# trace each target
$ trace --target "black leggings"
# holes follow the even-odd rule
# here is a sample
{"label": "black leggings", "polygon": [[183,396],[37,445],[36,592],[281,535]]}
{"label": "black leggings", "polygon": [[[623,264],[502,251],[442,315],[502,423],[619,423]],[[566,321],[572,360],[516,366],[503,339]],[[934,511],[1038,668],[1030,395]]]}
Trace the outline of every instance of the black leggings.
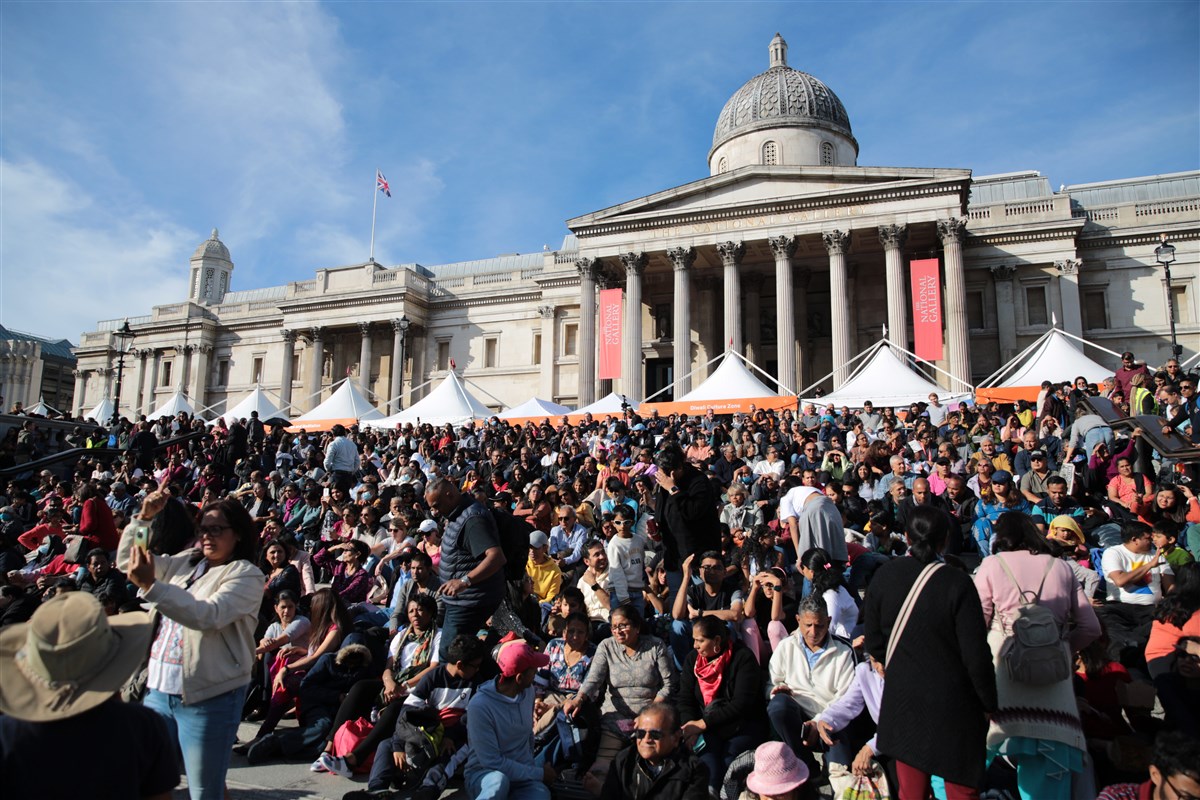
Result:
{"label": "black leggings", "polygon": [[[332,738],[344,723],[362,717],[368,717],[384,685],[381,679],[365,679],[356,683],[350,690],[337,711],[326,745],[327,751]],[[350,753],[356,765],[362,763],[364,759],[374,752],[379,742],[392,736],[404,702],[404,698],[398,698],[381,709],[378,718],[369,734],[360,741]]]}

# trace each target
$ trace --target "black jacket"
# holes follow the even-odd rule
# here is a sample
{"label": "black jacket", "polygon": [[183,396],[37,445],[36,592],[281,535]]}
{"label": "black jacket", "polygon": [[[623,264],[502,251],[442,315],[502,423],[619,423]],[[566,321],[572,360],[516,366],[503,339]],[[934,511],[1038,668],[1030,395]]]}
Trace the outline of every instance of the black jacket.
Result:
{"label": "black jacket", "polygon": [[664,547],[664,562],[667,569],[673,571],[681,569],[682,562],[687,556],[721,548],[720,525],[717,496],[708,478],[693,466],[684,465],[682,479],[677,483],[678,492],[670,494],[660,486],[657,491],[656,519]]}
{"label": "black jacket", "polygon": [[703,718],[708,732],[717,738],[728,739],[742,732],[759,729],[765,707],[762,698],[763,688],[760,668],[753,655],[743,646],[735,645],[712,703],[705,707],[695,669],[698,654],[693,650],[688,654],[680,674],[680,690],[678,708],[683,723]]}
{"label": "black jacket", "polygon": [[640,758],[635,745],[630,744],[617,754],[607,774],[600,796],[608,800],[708,800],[708,768],[686,750],[682,744],[676,752],[670,756],[657,776],[652,776]]}

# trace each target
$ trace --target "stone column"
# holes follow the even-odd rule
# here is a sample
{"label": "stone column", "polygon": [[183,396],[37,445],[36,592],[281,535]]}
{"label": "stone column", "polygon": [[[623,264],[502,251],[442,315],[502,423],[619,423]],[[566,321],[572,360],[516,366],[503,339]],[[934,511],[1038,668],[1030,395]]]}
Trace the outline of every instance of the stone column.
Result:
{"label": "stone column", "polygon": [[783,235],[767,239],[775,257],[777,352],[777,379],[785,391],[797,391],[801,388],[795,383],[797,378],[795,348],[796,337],[795,316],[795,304],[793,295],[792,256],[796,248],[797,241],[795,236]]}
{"label": "stone column", "polygon": [[324,345],[325,327],[315,326],[309,329],[310,351],[310,369],[306,387],[308,410],[315,408],[321,401],[324,354]]}
{"label": "stone column", "polygon": [[669,249],[666,254],[672,263],[674,272],[674,306],[673,329],[674,337],[673,354],[674,386],[673,399],[677,400],[691,390],[690,370],[692,362],[691,337],[690,271],[696,257],[694,247],[680,247]]}
{"label": "stone column", "polygon": [[[428,356],[433,355],[428,352],[428,331],[422,326],[414,323],[410,327],[405,347],[406,351],[411,354],[412,366],[409,381],[410,387],[415,387],[425,383],[427,373],[426,364]],[[419,397],[415,395],[415,389],[411,388],[406,399],[411,404],[429,393],[430,389],[426,386],[421,389]],[[405,392],[401,386],[401,393]]]}
{"label": "stone column", "polygon": [[633,402],[640,402],[644,395],[644,371],[642,363],[643,276],[649,259],[645,252],[629,252],[621,255],[620,259],[625,269],[626,279],[625,311],[622,356],[622,373],[621,392]]}
{"label": "stone column", "polygon": [[969,384],[972,380],[971,369],[969,327],[966,309],[965,274],[961,248],[967,220],[960,217],[937,221],[937,232],[942,241],[946,286],[944,310],[949,348],[949,373]]}
{"label": "stone column", "polygon": [[763,273],[753,272],[742,274],[743,287],[745,291],[745,311],[743,319],[748,321],[745,326],[746,337],[745,342],[744,355],[753,363],[762,366],[761,328],[761,288],[764,281]]}
{"label": "stone column", "polygon": [[717,251],[722,260],[723,268],[724,299],[723,314],[723,338],[719,349],[723,352],[726,347],[739,353],[743,352],[744,344],[742,327],[741,286],[739,268],[745,252],[744,242],[727,241],[716,245]]}
{"label": "stone column", "polygon": [[1017,351],[1014,287],[1013,280],[1016,270],[1015,265],[997,265],[990,268],[994,278],[996,298],[999,341],[1000,349],[1000,363],[1006,363],[1016,355]]}
{"label": "stone column", "polygon": [[280,388],[281,412],[286,419],[291,413],[289,409],[292,397],[292,385],[294,381],[293,364],[295,353],[295,331],[287,329],[281,329],[280,333],[283,341],[283,350]]}
{"label": "stone column", "polygon": [[580,322],[578,344],[578,401],[580,406],[592,404],[596,399],[596,281],[600,263],[598,259],[582,258],[575,261],[580,277],[581,296],[580,303]]}
{"label": "stone column", "polygon": [[556,308],[552,305],[542,305],[536,309],[541,322],[541,333],[539,357],[540,367],[540,387],[539,396],[551,400],[555,397],[554,376],[554,338],[556,314]]}
{"label": "stone column", "polygon": [[710,370],[708,362],[723,351],[723,347],[718,347],[716,327],[720,312],[716,306],[716,291],[719,283],[713,275],[704,275],[696,277],[697,295],[697,306],[699,310],[699,317],[696,323],[697,337],[697,353],[695,371],[693,376],[694,382],[698,384],[708,377]]}
{"label": "stone column", "polygon": [[155,348],[152,355],[152,364],[149,379],[145,388],[145,394],[142,403],[142,412],[148,416],[153,407],[161,369],[162,351]]}
{"label": "stone column", "polygon": [[371,392],[371,374],[372,346],[371,323],[367,322],[359,322],[358,326],[361,336],[359,367],[359,386],[370,399]]}
{"label": "stone column", "polygon": [[138,365],[136,387],[133,403],[130,412],[130,418],[135,420],[142,407],[142,403],[147,373],[147,362],[151,352],[148,348],[144,348],[132,351],[138,360]]}
{"label": "stone column", "polygon": [[75,368],[72,372],[75,379],[73,400],[71,413],[73,417],[78,417],[82,411],[86,386],[86,372]]}
{"label": "stone column", "polygon": [[103,390],[102,399],[106,398],[111,399],[112,395],[113,370],[109,368],[102,368],[95,371],[103,378]]}
{"label": "stone column", "polygon": [[194,347],[193,363],[192,388],[189,394],[197,413],[206,406],[207,385],[209,381],[209,360],[214,347],[207,345],[198,345]]}
{"label": "stone column", "polygon": [[408,330],[412,324],[404,317],[399,319],[392,319],[391,323],[393,330],[393,343],[389,384],[389,413],[396,413],[403,408],[403,379],[407,357],[406,349]]}
{"label": "stone column", "polygon": [[851,331],[849,287],[846,254],[850,246],[850,231],[831,230],[821,235],[829,256],[831,313],[832,362],[834,369],[834,389],[838,388],[844,383],[847,376],[846,366],[853,357]]}
{"label": "stone column", "polygon": [[1055,261],[1054,265],[1060,276],[1059,284],[1063,316],[1063,330],[1081,338],[1083,333],[1079,286],[1079,272],[1083,262],[1079,259],[1065,259]]}
{"label": "stone column", "polygon": [[795,281],[794,286],[796,341],[794,349],[795,363],[796,385],[791,387],[793,391],[798,392],[807,385],[807,370],[808,362],[806,358],[806,353],[810,343],[808,319],[808,290],[811,280],[811,271],[805,268],[796,269],[794,276]]}
{"label": "stone column", "polygon": [[886,225],[878,227],[878,235],[885,252],[886,285],[888,308],[888,337],[894,344],[906,349],[909,347],[907,309],[906,301],[907,289],[904,278],[903,254],[902,249],[907,236],[907,225]]}

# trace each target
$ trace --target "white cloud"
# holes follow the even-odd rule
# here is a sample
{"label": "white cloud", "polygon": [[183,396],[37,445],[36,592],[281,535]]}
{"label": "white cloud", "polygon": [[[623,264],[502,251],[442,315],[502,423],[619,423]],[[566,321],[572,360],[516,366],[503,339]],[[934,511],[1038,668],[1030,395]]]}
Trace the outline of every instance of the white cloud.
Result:
{"label": "white cloud", "polygon": [[0,291],[0,324],[51,338],[66,338],[78,344],[80,332],[94,329],[96,320],[149,313],[151,306],[186,296],[187,260],[193,247],[203,237],[150,212],[127,214],[106,206],[78,185],[41,163],[30,160],[16,162],[0,159]]}

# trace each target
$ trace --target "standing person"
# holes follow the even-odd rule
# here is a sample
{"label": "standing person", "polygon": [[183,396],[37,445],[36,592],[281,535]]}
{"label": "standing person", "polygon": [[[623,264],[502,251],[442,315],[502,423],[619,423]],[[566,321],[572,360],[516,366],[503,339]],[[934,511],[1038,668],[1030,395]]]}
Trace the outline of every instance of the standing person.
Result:
{"label": "standing person", "polygon": [[442,582],[437,591],[444,600],[445,608],[439,662],[447,663],[449,645],[459,633],[475,634],[500,604],[505,590],[503,568],[506,563],[496,523],[489,509],[469,495],[463,494],[451,480],[437,476],[429,482],[425,496],[428,507],[444,519],[439,576]]}
{"label": "standing person", "polygon": [[682,562],[687,557],[711,550],[720,551],[721,541],[717,496],[708,478],[685,460],[684,453],[676,446],[668,446],[659,452],[655,460],[658,470],[654,475],[658,485],[655,505],[658,530],[663,543],[669,584],[673,593],[677,591],[682,580]]}
{"label": "standing person", "polygon": [[[974,578],[989,628],[987,637],[994,659],[999,709],[992,714],[988,738],[989,755],[1002,755],[1016,766],[1019,791],[1023,800],[1067,800],[1071,797],[1072,775],[1083,771],[1086,746],[1073,685],[1072,654],[1086,647],[1100,635],[1100,623],[1070,565],[1052,555],[1044,537],[1026,514],[1005,513],[997,520],[994,553],[983,560]],[[1028,602],[1049,610],[1059,631],[1066,633],[1066,642],[1060,643],[1062,676],[1053,682],[1047,674],[1042,684],[1015,680],[1006,667],[1003,647],[1013,634],[1013,621]]]}
{"label": "standing person", "polygon": [[359,466],[359,454],[357,446],[348,438],[346,428],[336,423],[331,430],[333,438],[326,447],[323,467],[330,476],[330,485],[348,492],[354,486]]}
{"label": "standing person", "polygon": [[170,500],[166,493],[155,492],[146,497],[138,520],[126,528],[118,547],[118,563],[160,620],[150,655],[145,705],[163,716],[182,753],[191,800],[219,800],[224,797],[226,774],[254,661],[254,635],[265,579],[263,573],[255,566],[257,535],[252,518],[238,501],[229,497],[202,509],[197,548],[172,555],[153,555],[135,543],[135,539]]}
{"label": "standing person", "polygon": [[150,615],[140,611],[107,617],[100,603],[89,593],[69,592],[41,605],[29,622],[7,626],[0,636],[0,765],[7,797],[52,800],[80,797],[80,781],[63,779],[63,748],[66,743],[87,743],[71,752],[71,767],[79,776],[102,775],[104,779],[89,781],[85,795],[96,800],[169,800],[180,779],[174,746],[170,743],[166,724],[159,715],[142,706],[120,702],[118,692],[143,661],[155,630]]}
{"label": "standing person", "polygon": [[629,505],[621,505],[616,508],[613,521],[617,533],[606,545],[606,555],[609,568],[610,602],[612,606],[640,600],[645,580],[644,555],[646,542],[642,535],[635,532],[635,512]]}
{"label": "standing person", "polygon": [[[938,562],[950,532],[946,516],[929,507],[917,507],[910,518],[906,534],[910,553],[878,568],[864,602],[865,651],[886,668],[886,679],[881,705],[877,739],[880,751],[895,758],[901,797],[927,797],[931,774],[945,778],[948,799],[978,798],[986,757],[987,715],[997,708],[996,682],[980,598],[968,574],[941,565],[931,568],[931,576],[913,605],[912,614],[896,641],[889,661],[889,645],[903,605],[924,569]],[[930,702],[929,687],[936,687],[937,702]]]}

